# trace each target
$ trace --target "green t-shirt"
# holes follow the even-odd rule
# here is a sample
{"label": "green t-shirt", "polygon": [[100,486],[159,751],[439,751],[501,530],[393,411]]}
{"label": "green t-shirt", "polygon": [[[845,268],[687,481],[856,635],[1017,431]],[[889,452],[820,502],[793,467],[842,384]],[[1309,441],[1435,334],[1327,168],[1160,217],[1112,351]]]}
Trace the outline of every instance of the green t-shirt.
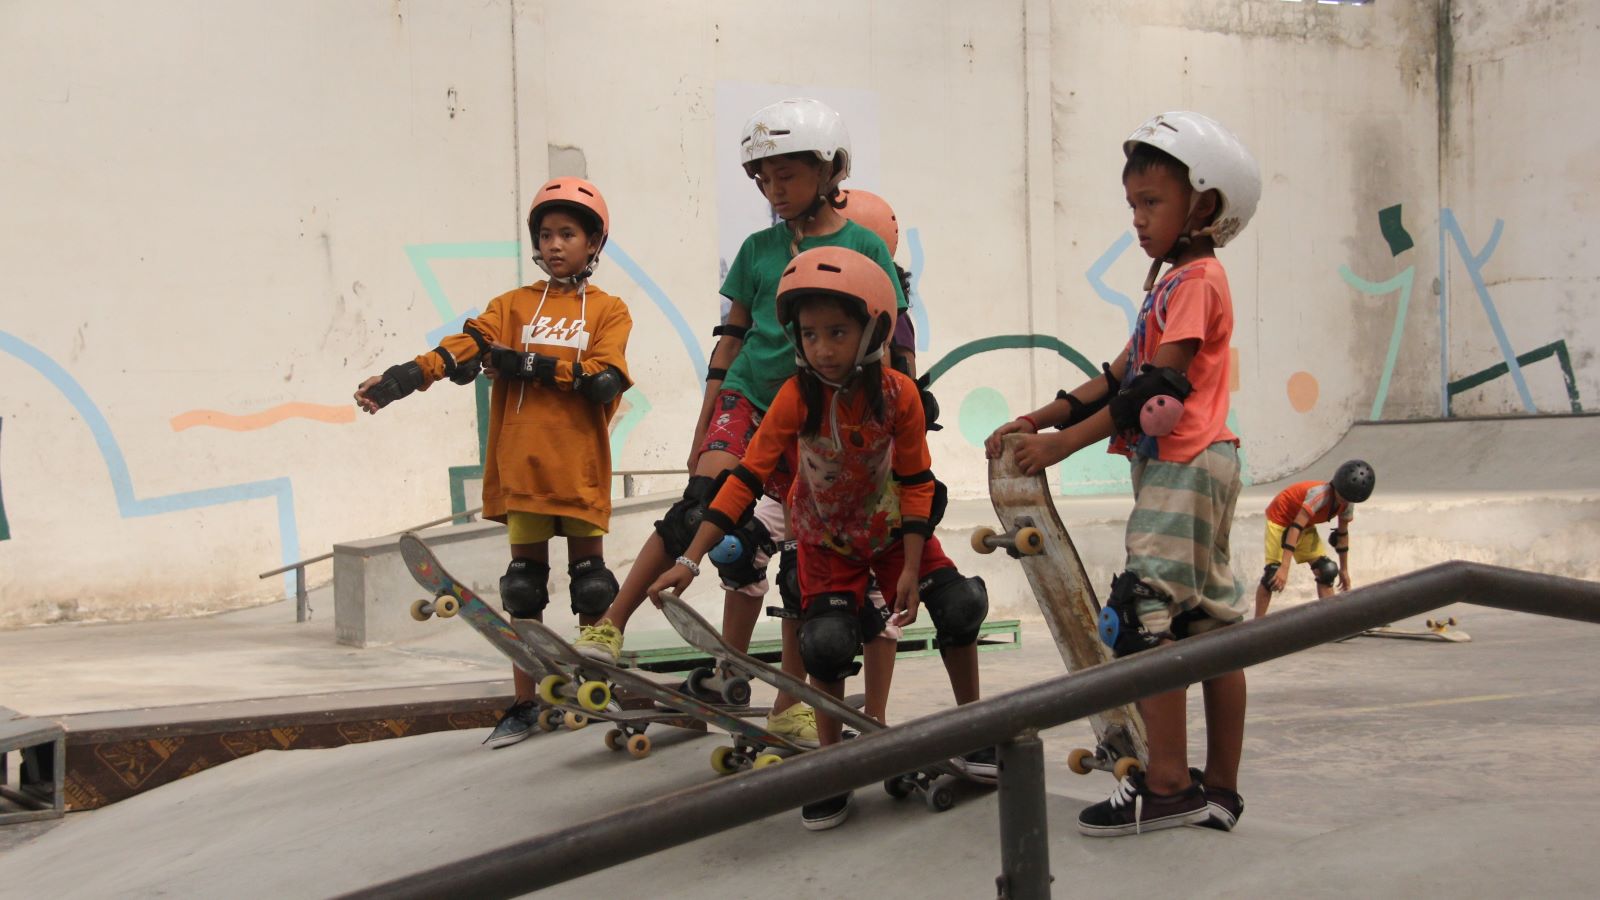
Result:
{"label": "green t-shirt", "polygon": [[[794,347],[777,321],[775,298],[779,281],[790,260],[790,232],[785,222],[747,236],[738,251],[721,289],[721,295],[750,310],[752,323],[743,344],[721,387],[739,393],[764,412],[783,383],[795,373]],[[872,231],[848,220],[843,228],[833,234],[803,238],[800,251],[827,246],[838,246],[857,251],[879,263],[889,276],[895,290],[900,311],[907,306],[898,274],[883,242]]]}

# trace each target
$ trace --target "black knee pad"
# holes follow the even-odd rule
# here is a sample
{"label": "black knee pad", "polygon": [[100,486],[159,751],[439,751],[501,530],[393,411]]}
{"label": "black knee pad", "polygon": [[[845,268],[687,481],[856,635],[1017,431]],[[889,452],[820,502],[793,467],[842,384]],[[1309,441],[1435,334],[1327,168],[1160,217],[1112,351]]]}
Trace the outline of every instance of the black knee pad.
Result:
{"label": "black knee pad", "polygon": [[802,604],[798,568],[798,543],[795,539],[782,542],[778,556],[779,562],[777,577],[777,584],[782,603],[782,607],[768,607],[768,615],[778,618],[797,619],[801,618]]}
{"label": "black knee pad", "polygon": [[706,506],[712,498],[712,490],[716,480],[707,476],[691,476],[682,497],[671,506],[661,520],[654,522],[655,531],[661,536],[667,553],[673,557],[681,556],[688,549],[703,518]]}
{"label": "black knee pad", "polygon": [[1099,617],[1099,630],[1102,641],[1113,649],[1115,656],[1120,657],[1157,647],[1162,639],[1172,637],[1172,633],[1152,634],[1141,625],[1137,607],[1141,601],[1169,602],[1168,594],[1146,584],[1134,572],[1126,571],[1114,577],[1110,596]]}
{"label": "black knee pad", "polygon": [[936,630],[937,645],[941,648],[965,647],[975,642],[988,611],[988,597],[986,587],[981,577],[964,577],[953,567],[933,571],[918,584],[921,601],[928,611]]}
{"label": "black knee pad", "polygon": [[605,613],[620,590],[616,576],[605,566],[602,556],[592,556],[570,562],[568,568],[571,580],[569,592],[572,612],[577,615],[597,617]]}
{"label": "black knee pad", "polygon": [[512,560],[499,584],[503,609],[511,616],[517,618],[539,618],[549,602],[548,583],[549,565],[521,558]]}
{"label": "black knee pad", "polygon": [[803,616],[800,634],[800,651],[807,673],[823,682],[838,682],[851,675],[855,658],[861,650],[861,629],[854,596],[846,593],[828,593],[814,596]]}
{"label": "black knee pad", "polygon": [[1322,556],[1313,561],[1310,566],[1315,576],[1316,583],[1325,587],[1331,587],[1337,583],[1340,570],[1338,564],[1326,556]]}
{"label": "black knee pad", "polygon": [[1269,563],[1264,568],[1263,574],[1260,580],[1260,585],[1265,588],[1271,590],[1273,581],[1277,573],[1281,567],[1281,563]]}
{"label": "black knee pad", "polygon": [[[727,590],[738,590],[766,579],[766,563],[777,549],[765,525],[759,519],[752,517],[726,535],[718,546],[711,551],[709,555],[720,576],[722,587]],[[757,554],[765,555],[761,567],[756,565]]]}

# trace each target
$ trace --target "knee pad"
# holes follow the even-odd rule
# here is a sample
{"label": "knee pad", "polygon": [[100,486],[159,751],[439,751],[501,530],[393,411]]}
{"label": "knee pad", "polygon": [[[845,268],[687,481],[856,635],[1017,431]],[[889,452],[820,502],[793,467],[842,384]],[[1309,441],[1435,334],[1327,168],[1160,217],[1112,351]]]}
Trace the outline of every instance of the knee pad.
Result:
{"label": "knee pad", "polygon": [[[752,517],[725,536],[722,541],[709,555],[721,578],[722,586],[727,590],[738,590],[762,581],[766,578],[765,564],[776,549],[766,526],[758,519]],[[758,555],[763,563],[757,566]]]}
{"label": "knee pad", "polygon": [[1272,582],[1281,566],[1281,563],[1269,563],[1264,568],[1263,574],[1260,580],[1260,585],[1265,588],[1271,590]]}
{"label": "knee pad", "polygon": [[619,584],[614,575],[605,565],[602,556],[590,556],[569,563],[568,570],[571,580],[569,591],[572,612],[580,616],[599,616],[605,613],[619,591]]}
{"label": "knee pad", "polygon": [[1310,564],[1317,584],[1327,587],[1334,586],[1337,582],[1340,570],[1338,564],[1325,555],[1316,559]]}
{"label": "knee pad", "polygon": [[1113,650],[1116,658],[1156,647],[1162,640],[1173,636],[1170,630],[1152,634],[1141,622],[1140,605],[1165,605],[1170,599],[1167,594],[1146,584],[1134,572],[1126,571],[1113,578],[1111,594],[1099,617],[1099,630],[1102,641]]}
{"label": "knee pad", "polygon": [[807,673],[823,682],[838,682],[851,675],[855,658],[861,650],[861,630],[854,597],[845,593],[831,593],[814,596],[803,618],[800,633],[800,651]]}
{"label": "knee pad", "polygon": [[932,572],[920,582],[919,587],[922,602],[928,611],[935,627],[937,643],[940,648],[963,647],[975,642],[988,611],[988,597],[986,587],[981,577],[964,577],[953,566]]}
{"label": "knee pad", "polygon": [[768,607],[768,615],[778,618],[800,619],[802,610],[802,603],[798,569],[798,540],[788,540],[783,542],[778,556],[779,564],[777,575],[777,584],[782,603],[782,607]]}
{"label": "knee pad", "polygon": [[707,476],[691,476],[682,497],[671,506],[661,520],[654,522],[655,531],[661,536],[667,553],[673,557],[681,556],[691,543],[703,518],[706,506],[711,498],[711,493],[715,480]]}
{"label": "knee pad", "polygon": [[503,609],[513,618],[539,618],[549,602],[548,585],[549,565],[526,559],[513,559],[499,584]]}

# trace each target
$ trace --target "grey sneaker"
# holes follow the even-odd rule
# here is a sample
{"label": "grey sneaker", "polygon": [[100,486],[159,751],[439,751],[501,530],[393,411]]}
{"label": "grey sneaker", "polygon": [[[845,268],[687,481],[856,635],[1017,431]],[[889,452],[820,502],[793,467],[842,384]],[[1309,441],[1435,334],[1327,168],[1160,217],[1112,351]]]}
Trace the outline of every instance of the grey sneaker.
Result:
{"label": "grey sneaker", "polygon": [[496,725],[484,742],[488,746],[495,749],[515,744],[529,737],[534,731],[538,713],[537,704],[531,701],[518,702],[505,711]]}

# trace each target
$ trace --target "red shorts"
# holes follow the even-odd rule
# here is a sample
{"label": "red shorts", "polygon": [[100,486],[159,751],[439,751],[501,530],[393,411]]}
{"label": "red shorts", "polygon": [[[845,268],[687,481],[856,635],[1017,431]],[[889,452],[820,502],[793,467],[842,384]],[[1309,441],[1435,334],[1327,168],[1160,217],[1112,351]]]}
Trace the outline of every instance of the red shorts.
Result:
{"label": "red shorts", "polygon": [[[742,458],[746,453],[764,415],[742,394],[729,390],[722,390],[714,398],[712,411],[699,452],[716,451],[726,452]],[[767,480],[764,487],[766,494],[783,502],[793,481],[792,468],[782,464]]]}
{"label": "red shorts", "polygon": [[[798,565],[803,611],[817,594],[846,593],[853,599],[853,609],[859,613],[865,600],[869,574],[875,577],[889,605],[893,606],[895,593],[904,564],[904,546],[902,541],[897,541],[870,562],[849,558],[803,540],[800,544]],[[944,554],[937,537],[929,537],[924,544],[919,579],[939,570],[954,567],[954,563]]]}

